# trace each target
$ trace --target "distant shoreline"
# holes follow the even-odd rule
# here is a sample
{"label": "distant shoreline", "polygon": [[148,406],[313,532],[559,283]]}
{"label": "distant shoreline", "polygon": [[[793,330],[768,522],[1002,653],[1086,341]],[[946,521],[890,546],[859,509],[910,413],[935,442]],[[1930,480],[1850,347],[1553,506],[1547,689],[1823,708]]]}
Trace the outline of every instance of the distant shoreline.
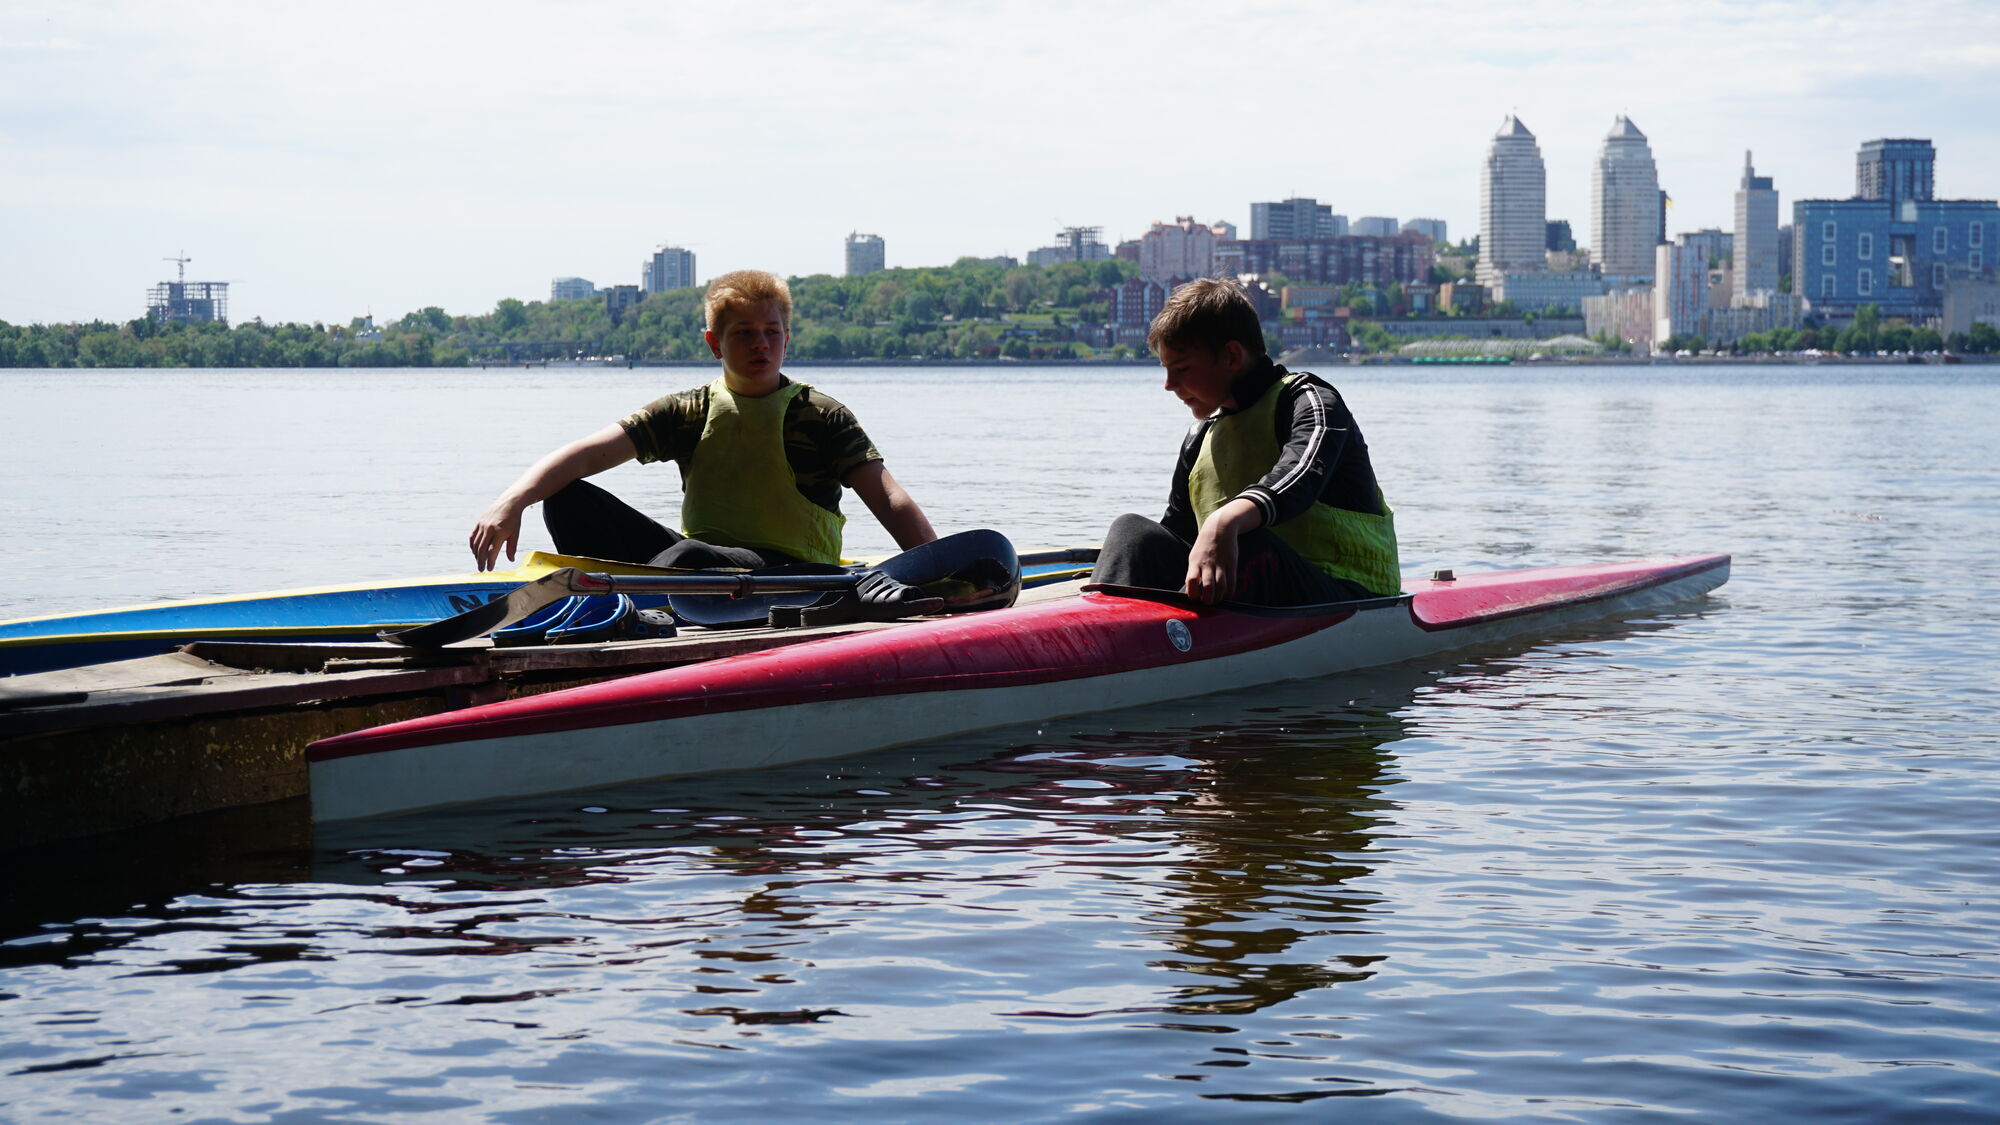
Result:
{"label": "distant shoreline", "polygon": [[[1628,366],[1637,367],[1717,366],[2000,366],[2000,355],[1938,356],[1776,356],[1770,355],[1666,357],[1607,355],[1575,358],[1512,358],[1503,362],[1495,360],[1420,361],[1403,357],[1366,356],[1301,360],[1302,367],[1387,367],[1444,368]],[[787,359],[786,369],[873,367],[916,368],[1029,368],[1052,367],[1100,368],[1157,367],[1157,361],[1150,356],[1119,360],[1066,358],[1030,359]],[[473,363],[466,366],[479,369],[560,368],[715,368],[715,359],[633,361],[529,361],[517,363]]]}

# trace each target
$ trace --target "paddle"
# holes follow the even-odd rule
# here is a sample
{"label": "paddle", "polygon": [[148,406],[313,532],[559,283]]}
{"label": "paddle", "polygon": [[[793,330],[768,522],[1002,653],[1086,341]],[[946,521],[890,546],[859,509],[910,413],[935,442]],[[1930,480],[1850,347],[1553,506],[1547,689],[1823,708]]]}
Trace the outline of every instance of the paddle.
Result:
{"label": "paddle", "polygon": [[578,594],[644,593],[723,594],[739,597],[775,592],[854,591],[876,573],[916,589],[919,597],[941,602],[927,612],[960,613],[1012,605],[1021,587],[1019,563],[1011,543],[998,532],[981,529],[947,536],[893,557],[868,570],[853,573],[764,575],[750,572],[672,575],[624,575],[592,574],[567,567],[520,586],[503,597],[439,621],[381,634],[383,640],[410,647],[436,648],[471,639],[512,624],[556,600]]}
{"label": "paddle", "polygon": [[[740,628],[784,623],[794,625],[807,623],[819,612],[834,617],[842,616],[837,610],[830,612],[795,590],[775,591],[746,597],[676,593],[669,601],[673,614],[681,623],[712,629]],[[1096,547],[1046,549],[1017,556],[1020,568],[1094,563],[1099,551]],[[1023,578],[1023,586],[1088,574],[1088,566],[1078,569]],[[897,565],[921,568],[924,564],[915,560],[902,560]],[[880,564],[889,568],[891,560]]]}

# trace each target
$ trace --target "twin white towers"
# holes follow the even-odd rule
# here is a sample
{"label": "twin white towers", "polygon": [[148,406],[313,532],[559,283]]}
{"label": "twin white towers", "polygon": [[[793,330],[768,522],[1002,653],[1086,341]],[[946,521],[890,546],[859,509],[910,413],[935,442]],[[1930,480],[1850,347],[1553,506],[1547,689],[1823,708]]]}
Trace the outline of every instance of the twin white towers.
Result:
{"label": "twin white towers", "polygon": [[[1541,272],[1546,269],[1546,172],[1536,139],[1523,123],[1510,114],[1495,136],[1481,175],[1479,281],[1495,286],[1509,273]],[[1593,171],[1591,248],[1604,276],[1651,277],[1656,249],[1664,228],[1657,167],[1644,134],[1627,117],[1619,116],[1605,139]]]}

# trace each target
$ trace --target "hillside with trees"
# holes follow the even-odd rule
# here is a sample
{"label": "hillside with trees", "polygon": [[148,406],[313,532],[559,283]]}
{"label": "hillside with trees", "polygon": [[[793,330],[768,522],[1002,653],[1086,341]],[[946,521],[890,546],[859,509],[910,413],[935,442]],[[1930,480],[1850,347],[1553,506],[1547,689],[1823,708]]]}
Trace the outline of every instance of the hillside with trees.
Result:
{"label": "hillside with trees", "polygon": [[[125,323],[0,325],[0,367],[432,367],[545,358],[619,358],[639,362],[710,359],[702,338],[702,288],[650,293],[613,323],[602,296],[540,303],[504,298],[490,314],[456,317],[437,307],[422,308],[376,329],[358,318],[346,325],[309,324],[165,325],[143,318]],[[856,277],[814,276],[790,279],[794,300],[792,355],[802,359],[1009,358],[1026,359],[1119,358],[1127,349],[1100,350],[1070,338],[1073,325],[1103,323],[1110,289],[1136,273],[1136,264],[1119,260],[1018,267],[969,257],[949,267],[889,270]]]}

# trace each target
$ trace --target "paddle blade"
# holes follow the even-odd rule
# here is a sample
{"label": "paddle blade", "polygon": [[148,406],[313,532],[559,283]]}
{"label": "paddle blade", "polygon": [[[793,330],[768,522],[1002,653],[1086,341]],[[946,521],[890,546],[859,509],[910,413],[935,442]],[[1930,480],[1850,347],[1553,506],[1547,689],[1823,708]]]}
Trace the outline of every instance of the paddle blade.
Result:
{"label": "paddle blade", "polygon": [[412,648],[439,648],[481,636],[519,621],[546,606],[576,593],[603,592],[605,586],[575,568],[562,568],[517,588],[504,596],[453,616],[425,624],[379,634],[382,640]]}

